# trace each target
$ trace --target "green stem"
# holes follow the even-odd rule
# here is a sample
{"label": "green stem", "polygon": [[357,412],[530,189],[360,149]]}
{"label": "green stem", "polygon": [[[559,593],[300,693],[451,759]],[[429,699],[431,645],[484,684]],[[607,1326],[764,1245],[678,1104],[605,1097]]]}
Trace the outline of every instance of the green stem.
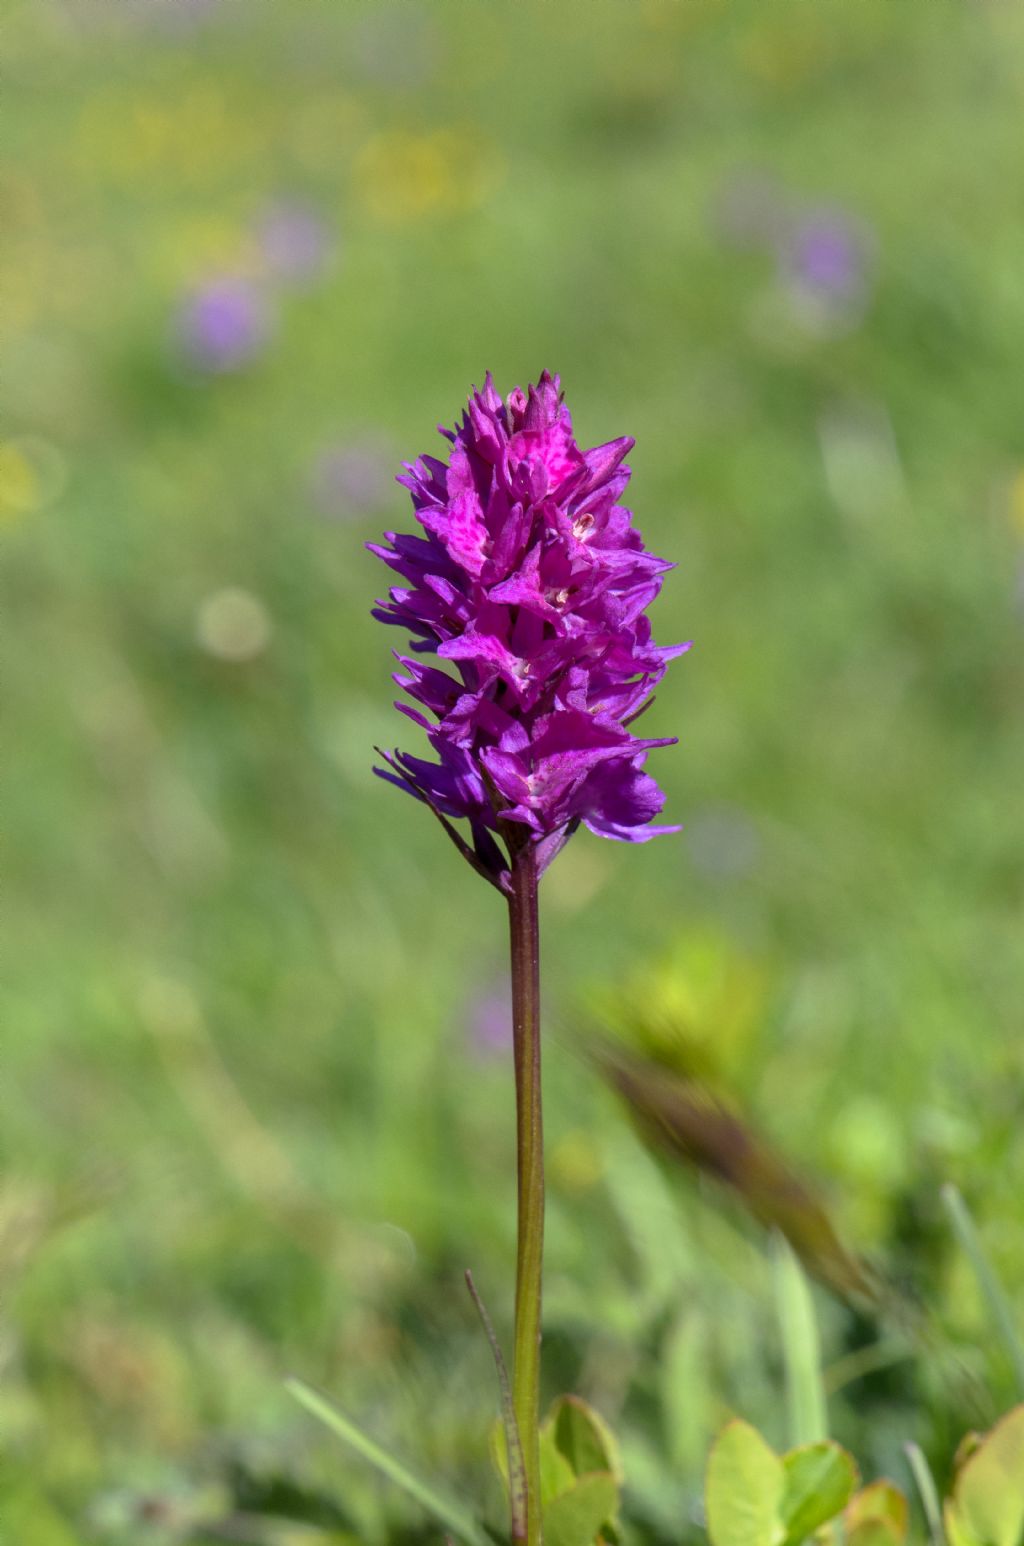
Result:
{"label": "green stem", "polygon": [[509,904],[515,1079],[516,1086],[518,1225],[513,1377],[513,1404],[523,1454],[527,1499],[526,1535],[513,1535],[513,1546],[542,1546],[539,1445],[539,1408],[542,1264],[544,1220],[544,1176],[541,1083],[538,884],[534,845],[524,845],[514,859]]}

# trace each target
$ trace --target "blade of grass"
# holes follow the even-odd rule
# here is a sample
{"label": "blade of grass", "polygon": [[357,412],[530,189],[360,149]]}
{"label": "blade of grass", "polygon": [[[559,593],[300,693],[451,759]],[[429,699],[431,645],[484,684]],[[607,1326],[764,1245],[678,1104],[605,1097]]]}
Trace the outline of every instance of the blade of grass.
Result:
{"label": "blade of grass", "polygon": [[958,1241],[968,1260],[995,1326],[1005,1345],[1013,1367],[1018,1395],[1024,1400],[1024,1351],[1010,1307],[1001,1285],[984,1252],[972,1217],[962,1196],[955,1186],[948,1184],[942,1188],[942,1199]]}
{"label": "blade of grass", "polygon": [[942,1521],[941,1506],[936,1486],[925,1456],[917,1444],[911,1442],[904,1446],[910,1468],[921,1502],[932,1546],[945,1546],[945,1535]]}
{"label": "blade of grass", "polygon": [[443,1525],[469,1546],[491,1546],[489,1539],[475,1520],[456,1503],[442,1496],[412,1474],[398,1461],[367,1436],[323,1397],[299,1379],[290,1376],[285,1382],[285,1387],[298,1402],[361,1456],[410,1496]]}
{"label": "blade of grass", "polygon": [[786,1379],[790,1440],[793,1445],[813,1443],[827,1438],[827,1406],[822,1378],[819,1334],[808,1282],[791,1247],[781,1234],[776,1234],[773,1243],[774,1276],[777,1308],[780,1323]]}

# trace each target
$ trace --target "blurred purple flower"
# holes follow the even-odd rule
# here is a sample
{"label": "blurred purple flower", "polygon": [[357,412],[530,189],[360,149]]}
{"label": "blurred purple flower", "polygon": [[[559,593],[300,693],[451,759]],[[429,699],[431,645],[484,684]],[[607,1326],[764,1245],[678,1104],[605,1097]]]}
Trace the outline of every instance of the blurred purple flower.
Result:
{"label": "blurred purple flower", "polygon": [[866,297],[869,279],[870,242],[863,226],[840,209],[823,207],[806,211],[788,235],[783,248],[782,260],[789,281],[800,292],[826,306],[841,309],[856,308]]}
{"label": "blurred purple flower", "polygon": [[240,278],[226,277],[209,282],[186,297],[175,319],[177,342],[184,359],[193,369],[212,374],[228,373],[240,369],[260,353],[268,342],[272,329],[272,320],[266,298],[254,284]]}
{"label": "blurred purple flower", "polygon": [[856,320],[864,308],[869,295],[874,244],[872,233],[865,223],[835,204],[800,204],[770,173],[755,171],[736,172],[719,190],[713,210],[714,226],[721,240],[738,249],[774,252],[782,280],[798,319],[813,330],[828,332]]}
{"label": "blurred purple flower", "polygon": [[[644,765],[648,751],[674,739],[636,737],[629,728],[647,706],[671,659],[688,646],[657,647],[646,612],[671,564],[647,551],[621,498],[631,475],[624,459],[635,442],[626,436],[583,453],[556,379],[545,372],[527,392],[517,387],[502,401],[488,373],[483,391],[473,393],[458,429],[440,431],[450,443],[450,463],[428,455],[409,465],[399,481],[409,488],[422,535],[387,533],[388,546],[368,545],[401,579],[373,614],[411,635],[412,656],[401,656],[396,682],[418,706],[396,705],[427,734],[438,762],[396,751],[377,772],[432,808],[470,863],[503,890],[517,856],[528,845],[541,873],[583,822],[598,836],[634,843],[677,828],[653,825],[665,799]],[[450,818],[468,820],[472,848],[451,825]],[[425,651],[439,656],[439,667],[422,662]]]}
{"label": "blurred purple flower", "polygon": [[314,500],[323,514],[333,517],[355,516],[380,509],[387,503],[391,492],[391,450],[379,438],[369,437],[361,441],[325,447],[314,460],[311,475],[311,487]]}
{"label": "blurred purple flower", "polygon": [[313,280],[325,269],[331,255],[331,241],[325,224],[314,209],[296,201],[280,200],[270,205],[257,223],[256,235],[262,255],[270,273],[278,280],[300,284]]}

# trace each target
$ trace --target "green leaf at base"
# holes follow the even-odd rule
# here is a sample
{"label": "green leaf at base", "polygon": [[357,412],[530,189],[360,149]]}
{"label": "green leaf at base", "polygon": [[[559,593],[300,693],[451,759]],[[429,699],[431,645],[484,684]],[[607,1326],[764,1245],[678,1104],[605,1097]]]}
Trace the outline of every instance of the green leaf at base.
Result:
{"label": "green leaf at base", "polygon": [[823,1441],[791,1450],[782,1459],[785,1475],[785,1486],[780,1508],[787,1541],[795,1546],[841,1512],[850,1500],[858,1481],[857,1468],[851,1456],[833,1441]]}
{"label": "green leaf at base", "polygon": [[849,1536],[866,1524],[882,1523],[898,1544],[905,1541],[909,1526],[909,1508],[906,1496],[891,1482],[883,1479],[872,1483],[855,1494],[851,1499],[844,1513],[844,1524]]}
{"label": "green leaf at base", "polygon": [[986,1435],[961,1466],[945,1509],[946,1527],[952,1546],[1019,1546],[1024,1538],[1024,1405],[1015,1408]]}
{"label": "green leaf at base", "polygon": [[569,1490],[552,1499],[544,1509],[544,1546],[593,1546],[606,1522],[617,1511],[618,1489],[614,1477],[607,1471],[580,1476]]}
{"label": "green leaf at base", "polygon": [[572,1467],[573,1474],[578,1477],[598,1471],[610,1473],[620,1487],[625,1480],[618,1443],[612,1431],[596,1411],[579,1396],[567,1395],[557,1399],[551,1410],[556,1446]]}
{"label": "green leaf at base", "polygon": [[849,1530],[846,1535],[846,1546],[901,1546],[902,1537],[896,1534],[894,1526],[889,1522],[878,1517],[866,1519]]}
{"label": "green leaf at base", "polygon": [[707,1524],[712,1546],[780,1546],[786,1533],[781,1521],[781,1506],[786,1484],[786,1476],[782,1461],[752,1426],[738,1419],[727,1425],[714,1444],[709,1461],[706,1483]]}

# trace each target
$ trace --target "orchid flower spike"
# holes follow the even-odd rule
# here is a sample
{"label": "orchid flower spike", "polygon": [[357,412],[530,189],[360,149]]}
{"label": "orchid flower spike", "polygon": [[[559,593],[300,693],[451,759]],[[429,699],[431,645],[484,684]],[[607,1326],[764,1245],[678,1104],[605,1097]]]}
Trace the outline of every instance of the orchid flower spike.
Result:
{"label": "orchid flower spike", "polygon": [[[670,660],[690,646],[657,647],[646,614],[672,564],[648,552],[621,499],[631,474],[624,460],[635,442],[626,436],[584,453],[576,443],[558,379],[545,372],[534,387],[513,389],[503,403],[488,373],[483,391],[474,391],[456,431],[440,430],[451,445],[447,461],[424,454],[397,479],[408,488],[423,535],[386,533],[387,545],[367,545],[402,578],[372,614],[409,634],[411,655],[401,655],[394,679],[413,702],[395,705],[426,732],[436,762],[404,752],[380,753],[386,766],[374,771],[428,805],[472,866],[507,893],[511,866],[527,844],[541,873],[581,823],[601,837],[636,842],[679,828],[653,824],[665,799],[644,765],[648,752],[676,738],[639,738],[628,728],[645,709]],[[468,839],[452,823],[468,822]]]}

